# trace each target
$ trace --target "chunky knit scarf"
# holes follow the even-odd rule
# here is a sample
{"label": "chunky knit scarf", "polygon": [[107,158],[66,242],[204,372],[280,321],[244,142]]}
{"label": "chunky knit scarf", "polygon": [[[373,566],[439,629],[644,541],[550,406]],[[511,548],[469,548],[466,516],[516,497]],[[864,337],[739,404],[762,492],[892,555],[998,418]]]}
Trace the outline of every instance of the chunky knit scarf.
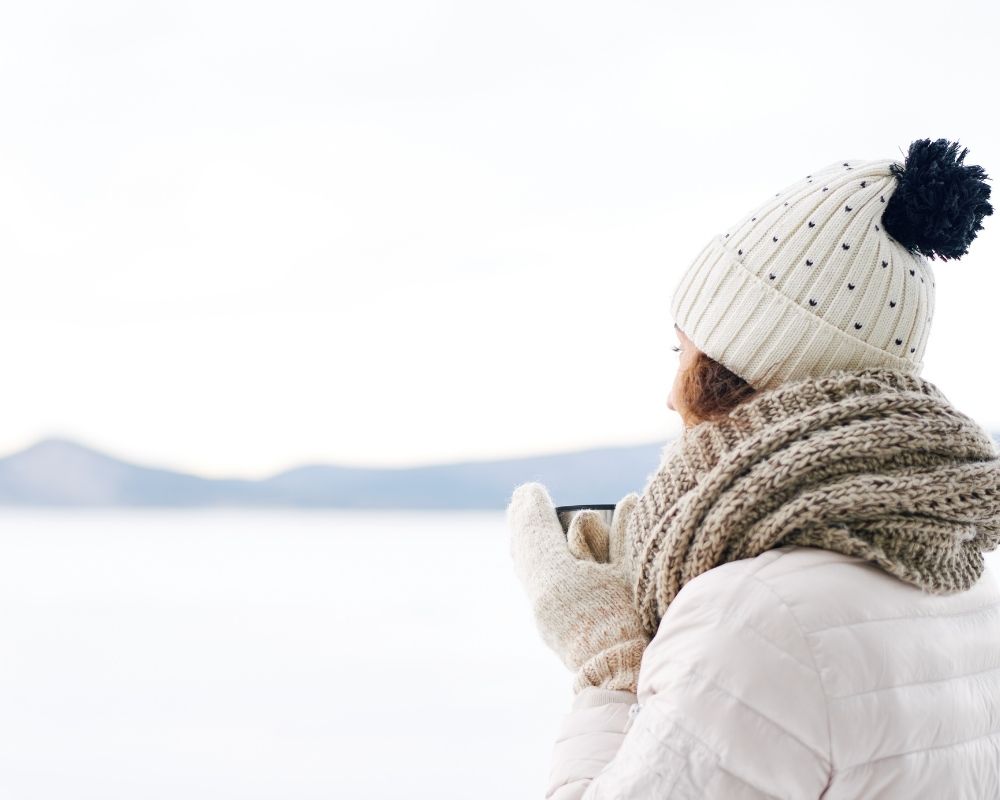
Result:
{"label": "chunky knit scarf", "polygon": [[1000,453],[989,434],[967,416],[955,409],[937,387],[920,377],[885,368],[869,368],[792,381],[749,397],[721,421],[696,424],[664,447],[659,468],[649,477],[627,526],[628,563],[638,609],[648,635],[653,636],[668,605],[685,583],[716,566],[788,544],[817,547],[867,559],[899,578],[933,593],[961,591],[974,584],[985,568],[982,553],[1000,546]]}

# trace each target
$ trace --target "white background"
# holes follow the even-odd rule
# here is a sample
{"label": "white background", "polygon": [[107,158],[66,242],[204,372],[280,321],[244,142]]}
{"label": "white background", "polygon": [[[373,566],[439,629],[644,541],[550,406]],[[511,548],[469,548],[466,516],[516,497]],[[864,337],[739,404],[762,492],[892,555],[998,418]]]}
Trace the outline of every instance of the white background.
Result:
{"label": "white background", "polygon": [[[993,3],[802,3],[510,2],[241,2],[222,0],[78,3],[41,1],[0,6],[0,306],[1,454],[48,435],[69,436],[123,457],[213,475],[260,476],[303,461],[401,465],[663,440],[680,429],[665,400],[676,369],[668,301],[677,278],[707,240],[786,184],[834,160],[899,158],[913,139],[947,137],[971,148],[966,161],[1000,173],[1000,129],[995,102],[998,7]],[[1000,240],[990,217],[966,259],[934,264],[938,300],[924,370],[963,411],[998,429],[995,304],[1000,292]]]}

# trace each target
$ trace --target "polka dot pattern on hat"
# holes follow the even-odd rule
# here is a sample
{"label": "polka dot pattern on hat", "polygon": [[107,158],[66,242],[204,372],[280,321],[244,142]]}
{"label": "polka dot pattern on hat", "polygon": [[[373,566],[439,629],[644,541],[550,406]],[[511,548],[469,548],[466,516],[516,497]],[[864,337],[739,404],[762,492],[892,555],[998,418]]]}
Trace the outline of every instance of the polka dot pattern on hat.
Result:
{"label": "polka dot pattern on hat", "polygon": [[683,274],[670,301],[674,321],[698,347],[757,388],[834,370],[882,366],[919,374],[934,312],[934,283],[929,259],[893,238],[881,218],[899,185],[897,161],[848,159],[832,163],[792,182],[709,241]]}

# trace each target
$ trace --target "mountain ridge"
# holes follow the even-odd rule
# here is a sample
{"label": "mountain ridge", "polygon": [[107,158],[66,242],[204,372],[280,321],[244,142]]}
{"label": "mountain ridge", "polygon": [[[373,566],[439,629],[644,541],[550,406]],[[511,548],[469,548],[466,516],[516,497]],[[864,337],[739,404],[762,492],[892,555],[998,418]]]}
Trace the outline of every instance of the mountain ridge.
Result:
{"label": "mountain ridge", "polygon": [[608,446],[530,456],[403,467],[355,467],[317,463],[289,467],[263,479],[213,478],[127,461],[65,437],[48,437],[0,458],[0,506],[71,507],[277,507],[379,509],[504,509],[516,484],[532,480],[543,482],[558,505],[615,502],[630,491],[639,491],[648,475],[656,468],[665,441],[634,445]]}

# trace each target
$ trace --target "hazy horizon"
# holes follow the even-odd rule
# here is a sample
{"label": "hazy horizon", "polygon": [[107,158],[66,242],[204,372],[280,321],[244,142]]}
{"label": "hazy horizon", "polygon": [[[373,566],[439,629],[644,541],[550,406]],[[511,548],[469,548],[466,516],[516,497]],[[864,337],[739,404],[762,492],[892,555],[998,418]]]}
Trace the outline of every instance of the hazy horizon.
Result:
{"label": "hazy horizon", "polygon": [[[605,444],[572,446],[565,448],[517,453],[493,457],[487,456],[479,458],[459,458],[435,461],[416,461],[409,463],[372,464],[335,461],[297,461],[255,477],[266,478],[288,470],[312,465],[334,466],[362,470],[368,469],[383,470],[444,466],[467,463],[489,463],[497,461],[522,460],[610,449],[641,447],[663,443],[667,440],[662,438],[632,442],[617,442]],[[245,478],[246,476],[232,474],[210,475],[155,461],[131,458],[97,444],[66,436],[44,436],[12,449],[0,451],[0,459],[17,454],[40,444],[55,442],[76,446],[137,466],[169,470],[211,479],[230,478]]]}

